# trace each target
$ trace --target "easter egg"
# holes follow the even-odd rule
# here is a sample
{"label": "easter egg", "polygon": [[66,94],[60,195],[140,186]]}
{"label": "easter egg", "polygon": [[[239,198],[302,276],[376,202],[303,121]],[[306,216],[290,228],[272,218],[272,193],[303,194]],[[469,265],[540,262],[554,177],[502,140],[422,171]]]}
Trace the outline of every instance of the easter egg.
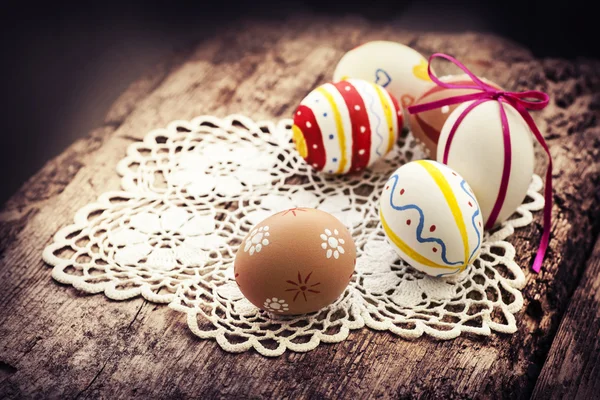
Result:
{"label": "easter egg", "polygon": [[241,244],[234,261],[234,273],[236,281],[243,295],[254,305],[267,312],[284,315],[309,313],[316,311],[331,304],[343,293],[353,275],[356,258],[356,249],[351,234],[337,218],[326,212],[309,208],[292,208],[270,216],[252,228]]}
{"label": "easter egg", "polygon": [[[449,136],[455,122],[472,102],[462,104],[451,113],[441,131],[437,151],[437,160],[443,162],[460,174],[469,182],[480,204],[486,230],[508,219],[525,198],[533,176],[534,156],[532,133],[527,124],[515,108],[503,102],[510,133],[510,145],[505,149],[500,110],[498,101],[487,101],[474,107],[462,120],[449,143]],[[506,188],[502,189],[502,176],[506,173]],[[510,165],[504,155],[507,150],[510,155]],[[447,150],[447,159],[443,156]]]}
{"label": "easter egg", "polygon": [[477,200],[465,179],[447,166],[431,160],[420,160],[408,163],[398,168],[388,180],[381,194],[379,215],[386,238],[402,259],[414,268],[427,274],[438,277],[457,274],[462,271],[478,257],[483,236],[482,218]]}
{"label": "easter egg", "polygon": [[403,116],[396,99],[380,86],[363,80],[352,79],[335,83],[327,83],[310,92],[302,101],[294,113],[293,140],[300,155],[314,168],[332,174],[343,174],[362,170],[389,152],[395,143],[402,125]]}
{"label": "easter egg", "polygon": [[406,107],[414,103],[415,99],[423,92],[431,87],[433,83],[427,73],[428,62],[422,55],[413,49],[400,43],[389,41],[371,41],[352,49],[343,56],[335,69],[333,77],[334,81],[354,78],[363,79],[380,85],[385,88],[400,101],[402,107]]}
{"label": "easter egg", "polygon": [[[424,145],[425,149],[429,156],[435,158],[437,154],[437,146],[441,130],[450,113],[457,108],[460,104],[453,104],[415,114],[409,114],[408,118],[411,131],[416,139]],[[476,89],[454,89],[441,87],[436,85],[426,91],[415,101],[414,105],[424,104],[452,97],[474,93],[481,91]],[[466,74],[460,75],[441,77],[440,80],[444,82],[460,85],[474,85],[474,82]],[[499,86],[488,80],[481,78],[480,79],[497,89],[502,90]]]}

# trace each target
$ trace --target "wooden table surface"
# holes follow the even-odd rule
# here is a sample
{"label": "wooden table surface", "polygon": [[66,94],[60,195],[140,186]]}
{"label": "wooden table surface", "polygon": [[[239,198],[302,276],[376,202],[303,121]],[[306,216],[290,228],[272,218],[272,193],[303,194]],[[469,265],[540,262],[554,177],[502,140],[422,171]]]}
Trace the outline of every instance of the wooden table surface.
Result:
{"label": "wooden table surface", "polygon": [[[596,242],[600,228],[600,62],[591,60],[566,61],[534,58],[529,51],[501,38],[477,33],[452,34],[407,32],[395,27],[356,18],[332,19],[299,16],[276,23],[251,22],[224,29],[147,72],[120,97],[108,114],[104,124],[68,148],[23,185],[0,212],[0,398],[240,397],[265,398],[528,398],[591,398],[600,396],[600,242]],[[538,89],[550,93],[551,105],[534,116],[548,142],[554,161],[554,200],[551,244],[541,275],[529,272],[542,230],[540,213],[535,214],[536,222],[514,233],[511,240],[517,251],[516,261],[526,270],[527,285],[523,290],[525,306],[517,315],[518,332],[484,337],[464,335],[454,340],[438,341],[425,336],[411,342],[387,333],[362,329],[351,333],[348,340],[301,354],[289,352],[279,358],[266,358],[253,351],[240,354],[225,353],[214,341],[197,339],[188,329],[182,314],[139,298],[118,303],[100,295],[87,295],[52,280],[49,267],[42,262],[41,253],[58,229],[72,222],[75,212],[104,192],[120,189],[115,167],[132,141],[139,140],[151,129],[165,126],[174,119],[191,119],[196,115],[242,113],[259,120],[289,117],[306,92],[331,78],[335,64],[345,51],[367,40],[390,39],[412,46],[427,56],[436,50],[453,54],[477,73],[511,90]],[[543,173],[547,161],[538,150],[536,172]]]}

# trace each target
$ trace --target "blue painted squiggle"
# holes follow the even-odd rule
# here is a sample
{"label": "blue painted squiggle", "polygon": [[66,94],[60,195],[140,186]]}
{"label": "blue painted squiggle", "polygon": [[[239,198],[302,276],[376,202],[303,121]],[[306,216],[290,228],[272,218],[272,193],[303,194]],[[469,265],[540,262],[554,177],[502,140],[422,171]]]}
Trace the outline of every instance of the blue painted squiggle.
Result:
{"label": "blue painted squiggle", "polygon": [[[390,84],[392,80],[388,73],[384,70],[380,68],[378,68],[375,72],[375,79],[376,77],[375,83],[385,88],[386,87]],[[380,81],[380,74],[383,74],[387,79],[387,81],[385,83],[381,82]]]}
{"label": "blue painted squiggle", "polygon": [[381,119],[377,112],[374,108],[375,100],[374,96],[370,94],[368,90],[363,91],[368,97],[370,101],[369,104],[369,108],[372,113],[377,119],[377,124],[375,133],[379,138],[379,144],[377,144],[376,149],[376,153],[378,156],[382,156],[381,151],[380,153],[379,149],[383,142],[383,136],[379,133],[379,129],[381,124]]}
{"label": "blue painted squiggle", "polygon": [[441,248],[441,257],[444,263],[448,265],[461,265],[465,263],[462,261],[451,262],[447,260],[446,255],[446,246],[444,242],[439,238],[429,237],[431,238],[426,238],[422,237],[422,233],[424,225],[424,214],[420,207],[413,204],[409,204],[404,206],[400,206],[394,205],[393,200],[393,195],[395,191],[398,181],[398,175],[391,175],[390,180],[395,178],[390,195],[389,202],[391,207],[396,210],[401,211],[411,209],[417,210],[419,214],[419,223],[416,230],[417,240],[421,243],[437,243]]}
{"label": "blue painted squiggle", "polygon": [[473,195],[467,190],[465,186],[466,182],[467,181],[463,180],[460,185],[464,192],[473,200],[474,204],[477,208],[475,213],[473,214],[472,219],[472,224],[474,228],[477,235],[477,244],[474,248],[469,257],[469,261],[472,258],[475,252],[479,247],[481,242],[481,238],[480,233],[477,227],[475,222],[475,218],[480,214],[480,209],[479,209],[477,201]]}
{"label": "blue painted squiggle", "polygon": [[454,275],[460,271],[461,271],[461,268],[459,268],[455,270],[455,271],[447,273],[441,273],[437,275],[436,276],[436,277],[440,277]]}

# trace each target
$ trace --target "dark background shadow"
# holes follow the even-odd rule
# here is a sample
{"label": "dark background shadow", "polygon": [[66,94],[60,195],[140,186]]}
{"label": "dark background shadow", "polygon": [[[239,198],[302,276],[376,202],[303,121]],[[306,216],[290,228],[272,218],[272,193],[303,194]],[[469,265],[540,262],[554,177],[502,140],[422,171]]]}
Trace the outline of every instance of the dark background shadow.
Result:
{"label": "dark background shadow", "polygon": [[106,1],[91,5],[79,3],[42,5],[26,2],[8,2],[2,5],[0,42],[2,53],[0,72],[3,118],[0,168],[3,172],[0,199],[0,205],[47,161],[61,152],[70,144],[101,124],[110,106],[129,84],[162,59],[208,35],[219,25],[235,22],[237,18],[279,18],[301,12],[335,15],[357,14],[386,23],[392,21],[408,29],[443,31],[459,31],[470,30],[496,33],[512,39],[531,49],[538,57],[557,57],[574,59],[581,56],[598,58],[600,52],[597,16],[587,3],[579,0],[557,3],[545,1],[435,1],[371,0],[354,4],[337,0],[316,0],[281,2],[270,0],[205,2],[198,0],[190,4],[149,1],[142,3]]}

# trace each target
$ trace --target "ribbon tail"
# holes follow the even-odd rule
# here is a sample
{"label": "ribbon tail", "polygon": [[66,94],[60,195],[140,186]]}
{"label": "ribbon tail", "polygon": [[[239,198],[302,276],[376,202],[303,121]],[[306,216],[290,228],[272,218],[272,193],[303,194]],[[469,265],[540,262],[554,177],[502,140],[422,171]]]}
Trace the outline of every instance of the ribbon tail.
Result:
{"label": "ribbon tail", "polygon": [[544,214],[544,225],[542,237],[539,246],[532,268],[537,273],[539,273],[544,260],[549,243],[551,228],[552,189],[552,173],[551,160],[546,172],[546,182],[544,192],[545,203]]}
{"label": "ribbon tail", "polygon": [[548,147],[543,136],[540,132],[531,116],[521,104],[517,103],[515,105],[518,111],[525,120],[532,131],[537,140],[543,148],[548,157],[548,164],[545,179],[544,198],[545,200],[543,222],[543,231],[538,250],[532,268],[537,274],[541,269],[549,243],[551,228],[551,221],[553,194],[552,183],[552,158]]}

